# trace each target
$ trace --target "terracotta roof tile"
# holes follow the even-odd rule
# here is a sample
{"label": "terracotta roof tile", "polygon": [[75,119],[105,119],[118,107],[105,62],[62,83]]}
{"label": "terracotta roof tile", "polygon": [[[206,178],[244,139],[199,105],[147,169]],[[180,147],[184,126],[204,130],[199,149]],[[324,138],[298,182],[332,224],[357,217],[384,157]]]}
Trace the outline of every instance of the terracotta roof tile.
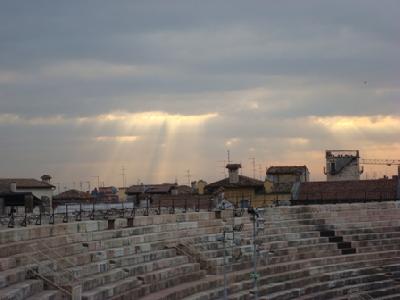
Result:
{"label": "terracotta roof tile", "polygon": [[271,175],[288,174],[302,174],[307,171],[307,167],[305,166],[272,166],[268,168],[266,173]]}
{"label": "terracotta roof tile", "polygon": [[151,194],[164,193],[168,193],[173,189],[177,187],[177,185],[176,184],[166,183],[162,183],[164,184],[138,185],[133,185],[128,188],[126,192],[126,194],[136,194],[143,193],[143,192]]}
{"label": "terracotta roof tile", "polygon": [[397,195],[398,181],[397,179],[379,179],[377,180],[362,180],[342,181],[320,182],[304,182],[300,183],[297,199],[300,200],[337,199],[364,200],[362,199],[371,200],[379,200],[380,198],[387,199],[396,199]]}
{"label": "terracotta roof tile", "polygon": [[31,178],[0,178],[0,193],[7,193],[11,192],[10,188],[10,184],[12,183],[16,183],[17,189],[31,189],[42,188],[46,189],[46,188],[50,189],[55,188],[54,186],[48,183]]}
{"label": "terracotta roof tile", "polygon": [[206,190],[211,191],[212,191],[220,187],[227,188],[251,187],[260,188],[264,186],[264,183],[261,181],[256,179],[241,175],[239,175],[239,182],[237,183],[230,183],[228,178],[223,179],[219,181],[206,185]]}
{"label": "terracotta roof tile", "polygon": [[75,200],[84,200],[88,201],[93,198],[92,197],[89,193],[80,191],[73,189],[66,191],[59,194],[53,197],[54,200],[68,201]]}

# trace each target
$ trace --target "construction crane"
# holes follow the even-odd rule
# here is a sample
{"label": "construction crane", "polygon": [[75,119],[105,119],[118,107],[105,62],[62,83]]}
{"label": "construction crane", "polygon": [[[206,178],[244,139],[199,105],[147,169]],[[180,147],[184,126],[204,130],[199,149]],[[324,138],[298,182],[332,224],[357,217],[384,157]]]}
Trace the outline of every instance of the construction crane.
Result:
{"label": "construction crane", "polygon": [[385,165],[390,166],[395,165],[400,166],[400,160],[388,159],[361,159],[360,162],[361,164],[368,165]]}

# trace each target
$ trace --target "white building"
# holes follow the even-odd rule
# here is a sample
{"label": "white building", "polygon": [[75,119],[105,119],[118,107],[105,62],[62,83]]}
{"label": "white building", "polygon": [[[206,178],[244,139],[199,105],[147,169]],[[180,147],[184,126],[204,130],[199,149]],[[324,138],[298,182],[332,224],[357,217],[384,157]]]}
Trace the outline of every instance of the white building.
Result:
{"label": "white building", "polygon": [[51,177],[48,175],[44,175],[40,178],[43,180],[38,180],[31,178],[0,178],[0,214],[5,212],[5,207],[17,206],[24,206],[28,208],[35,206],[42,206],[48,208],[52,206],[52,202],[53,192],[55,188],[50,182]]}

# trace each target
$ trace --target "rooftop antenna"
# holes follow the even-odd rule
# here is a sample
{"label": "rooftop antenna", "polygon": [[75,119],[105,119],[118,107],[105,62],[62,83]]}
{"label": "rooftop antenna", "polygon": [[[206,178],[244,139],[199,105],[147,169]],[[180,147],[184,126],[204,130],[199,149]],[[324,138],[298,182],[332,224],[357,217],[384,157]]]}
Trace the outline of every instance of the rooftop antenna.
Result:
{"label": "rooftop antenna", "polygon": [[60,183],[58,182],[54,184],[58,185],[57,186],[58,195],[61,191],[60,188]]}
{"label": "rooftop antenna", "polygon": [[83,189],[83,183],[84,182],[80,181],[80,191],[84,190]]}
{"label": "rooftop antenna", "polygon": [[190,182],[191,178],[190,170],[189,168],[186,172],[186,176],[188,181],[188,186],[192,185],[191,184],[191,180]]}
{"label": "rooftop antenna", "polygon": [[226,168],[226,164],[227,164],[226,160],[221,160],[223,161],[217,161],[217,163],[222,163],[222,165],[217,165],[217,168],[222,168],[222,171],[217,173],[219,174],[223,174],[225,179],[226,178],[227,178]]}
{"label": "rooftop antenna", "polygon": [[252,161],[253,178],[256,178],[256,164],[255,159],[256,158],[252,157],[248,159]]}
{"label": "rooftop antenna", "polygon": [[121,171],[122,171],[121,176],[122,174],[122,187],[125,188],[126,186],[126,176],[125,172],[126,168],[125,170],[124,166],[122,166]]}
{"label": "rooftop antenna", "polygon": [[91,191],[91,182],[90,181],[86,181],[86,182],[88,186],[88,190],[90,194]]}
{"label": "rooftop antenna", "polygon": [[97,178],[97,186],[99,189],[100,185],[100,176],[96,175],[98,176],[92,176],[93,178]]}
{"label": "rooftop antenna", "polygon": [[260,180],[264,180],[262,178],[262,166],[263,165],[259,164],[258,165],[259,176]]}
{"label": "rooftop antenna", "polygon": [[227,153],[227,159],[229,165],[231,163],[230,156],[230,151],[228,148]]}

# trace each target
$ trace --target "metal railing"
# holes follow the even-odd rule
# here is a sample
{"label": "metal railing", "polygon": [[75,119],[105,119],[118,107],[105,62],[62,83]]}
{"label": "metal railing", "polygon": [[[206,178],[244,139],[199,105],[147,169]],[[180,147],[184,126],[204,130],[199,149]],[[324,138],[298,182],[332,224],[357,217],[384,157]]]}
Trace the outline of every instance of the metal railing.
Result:
{"label": "metal railing", "polygon": [[137,216],[147,216],[165,214],[185,213],[189,212],[212,211],[214,208],[214,201],[211,199],[201,199],[197,197],[194,202],[187,199],[181,199],[177,200],[173,198],[167,201],[159,199],[154,201],[149,197],[143,206],[137,207],[133,202],[109,203],[67,203],[50,210],[50,212],[43,212],[41,211],[28,213],[26,209],[24,213],[18,213],[14,207],[11,207],[9,214],[4,216],[0,216],[0,225],[7,225],[10,229],[18,226],[25,227],[29,225],[37,225],[48,224],[53,225],[57,223],[67,223],[73,221],[78,222],[84,220],[103,220],[119,218],[134,218]]}

